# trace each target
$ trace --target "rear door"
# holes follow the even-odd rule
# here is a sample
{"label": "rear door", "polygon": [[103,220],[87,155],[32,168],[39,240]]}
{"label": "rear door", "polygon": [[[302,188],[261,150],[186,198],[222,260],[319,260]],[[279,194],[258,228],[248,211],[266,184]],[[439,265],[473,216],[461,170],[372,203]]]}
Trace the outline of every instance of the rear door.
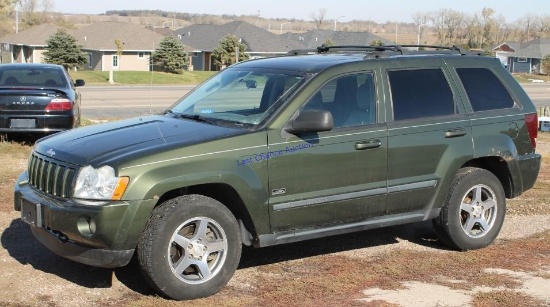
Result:
{"label": "rear door", "polygon": [[469,119],[465,111],[460,95],[451,81],[448,70],[441,59],[431,57],[427,59],[402,59],[388,62],[385,69],[386,81],[387,112],[393,119],[388,125],[388,187],[387,214],[395,214],[416,212],[423,214],[435,205],[439,208],[446,194],[443,190],[448,187],[458,169],[473,156],[472,135]]}

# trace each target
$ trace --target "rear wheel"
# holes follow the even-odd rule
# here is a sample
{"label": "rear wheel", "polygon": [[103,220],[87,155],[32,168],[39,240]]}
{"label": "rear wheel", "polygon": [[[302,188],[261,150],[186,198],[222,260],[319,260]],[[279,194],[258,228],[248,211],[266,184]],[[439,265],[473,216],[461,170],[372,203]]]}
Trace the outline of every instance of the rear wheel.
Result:
{"label": "rear wheel", "polygon": [[148,282],[160,293],[170,298],[179,300],[192,299],[208,296],[217,292],[227,283],[234,273],[239,263],[241,252],[241,242],[236,219],[228,209],[216,200],[200,195],[186,195],[169,200],[157,207],[147,225],[138,245],[138,259],[143,273]]}
{"label": "rear wheel", "polygon": [[440,240],[453,248],[461,250],[467,250],[481,248],[491,244],[499,233],[504,221],[506,206],[503,188],[497,177],[487,170],[469,167],[460,170],[454,180],[444,205],[438,218],[434,220],[434,227]]}

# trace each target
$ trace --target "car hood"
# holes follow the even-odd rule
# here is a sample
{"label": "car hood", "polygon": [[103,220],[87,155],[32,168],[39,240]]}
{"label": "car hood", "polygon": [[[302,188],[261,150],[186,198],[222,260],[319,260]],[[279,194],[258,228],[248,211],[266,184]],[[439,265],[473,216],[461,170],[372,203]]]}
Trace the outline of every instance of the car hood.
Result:
{"label": "car hood", "polygon": [[149,116],[80,128],[56,134],[39,140],[35,146],[35,151],[45,156],[68,163],[79,165],[85,165],[100,166],[114,161],[118,164],[153,152],[158,152],[172,148],[186,146],[247,133],[250,130],[224,127],[193,121],[161,116]]}

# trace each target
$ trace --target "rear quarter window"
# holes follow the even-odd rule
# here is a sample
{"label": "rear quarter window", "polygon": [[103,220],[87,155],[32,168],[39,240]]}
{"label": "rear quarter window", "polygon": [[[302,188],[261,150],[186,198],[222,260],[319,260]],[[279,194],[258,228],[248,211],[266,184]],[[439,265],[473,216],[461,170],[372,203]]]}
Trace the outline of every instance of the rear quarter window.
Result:
{"label": "rear quarter window", "polygon": [[484,68],[457,68],[456,71],[463,85],[468,97],[473,110],[477,112],[481,111],[511,108],[516,104],[507,89],[491,70]]}

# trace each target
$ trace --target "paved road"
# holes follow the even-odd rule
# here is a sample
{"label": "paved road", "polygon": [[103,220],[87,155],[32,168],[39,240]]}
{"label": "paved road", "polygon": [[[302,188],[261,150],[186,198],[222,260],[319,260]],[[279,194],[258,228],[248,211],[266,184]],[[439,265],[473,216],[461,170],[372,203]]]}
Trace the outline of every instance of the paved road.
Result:
{"label": "paved road", "polygon": [[550,106],[550,83],[530,83],[526,84],[521,84],[524,88],[537,107]]}
{"label": "paved road", "polygon": [[[83,97],[82,101],[83,117],[90,119],[101,119],[124,118],[143,115],[163,111],[179,98],[195,87],[193,86],[166,86],[155,85],[151,86],[85,86],[79,89],[82,93]],[[538,107],[545,106],[550,106],[550,83],[532,83],[523,85],[528,94]]]}
{"label": "paved road", "polygon": [[82,117],[90,119],[99,119],[124,118],[154,113],[164,110],[171,105],[178,99],[195,87],[189,85],[181,86],[165,86],[155,85],[153,86],[85,86],[79,89],[82,94]]}

